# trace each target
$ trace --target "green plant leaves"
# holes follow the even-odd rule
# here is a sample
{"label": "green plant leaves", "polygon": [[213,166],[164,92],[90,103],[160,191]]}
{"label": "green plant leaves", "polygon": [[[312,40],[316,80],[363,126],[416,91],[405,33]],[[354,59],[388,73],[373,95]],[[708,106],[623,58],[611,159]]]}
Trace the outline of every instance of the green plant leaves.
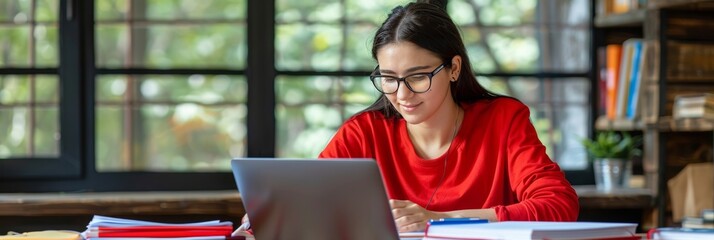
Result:
{"label": "green plant leaves", "polygon": [[635,156],[639,156],[642,151],[638,148],[641,144],[641,136],[633,136],[626,132],[618,133],[611,131],[600,132],[596,135],[594,140],[588,139],[583,139],[582,142],[589,154],[594,158],[611,158],[630,159]]}

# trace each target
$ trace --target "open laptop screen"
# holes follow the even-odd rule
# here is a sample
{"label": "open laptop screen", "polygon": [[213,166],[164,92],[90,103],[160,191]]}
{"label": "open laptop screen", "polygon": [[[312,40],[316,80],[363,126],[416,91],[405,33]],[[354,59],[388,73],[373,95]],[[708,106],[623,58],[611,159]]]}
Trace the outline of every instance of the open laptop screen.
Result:
{"label": "open laptop screen", "polygon": [[242,197],[244,206],[250,218],[251,224],[257,239],[398,239],[398,236],[378,167],[373,159],[342,159],[334,160],[255,158],[233,159],[231,164],[235,179]]}

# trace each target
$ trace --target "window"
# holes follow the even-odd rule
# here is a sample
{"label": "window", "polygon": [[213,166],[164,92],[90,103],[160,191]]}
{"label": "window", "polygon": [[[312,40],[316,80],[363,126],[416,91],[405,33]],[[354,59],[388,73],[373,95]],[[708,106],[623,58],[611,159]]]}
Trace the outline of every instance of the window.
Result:
{"label": "window", "polygon": [[[400,0],[379,1],[371,0],[256,1],[236,0],[104,0],[82,1],[46,0],[0,0],[0,133],[0,156],[0,192],[229,189],[235,187],[229,166],[231,158],[245,156],[316,157],[342,122],[374,101],[379,95],[367,77],[376,64],[370,55],[372,35],[394,6],[408,2]],[[488,0],[484,1],[448,0],[447,9],[460,27],[480,82],[490,90],[517,97],[530,106],[532,120],[551,157],[567,170],[584,169],[586,154],[576,140],[590,132],[591,111],[589,74],[590,6],[586,0],[522,1]]]}
{"label": "window", "polygon": [[74,54],[68,53],[60,57],[60,43],[59,28],[68,27],[67,22],[61,21],[58,12],[59,4],[58,0],[9,0],[0,2],[0,132],[4,132],[0,138],[0,175],[4,178],[61,177],[75,177],[79,175],[79,147],[70,145],[70,141],[76,140],[79,126],[65,114],[79,110],[77,104],[77,98],[69,95],[62,96],[59,91],[61,85],[59,79],[71,69],[60,75],[57,64],[61,61],[71,62]]}
{"label": "window", "polygon": [[[588,47],[590,42],[589,2],[582,0],[560,1],[514,1],[480,1],[450,0],[447,5],[447,10],[460,28],[480,83],[490,90],[519,98],[531,108],[531,118],[543,143],[547,146],[548,154],[565,169],[582,169],[586,167],[586,155],[578,140],[589,133],[590,110],[589,95],[590,91]],[[335,131],[346,118],[373,102],[379,95],[367,81],[368,73],[376,64],[371,57],[371,38],[391,8],[406,1],[367,3],[360,1],[333,1],[312,2],[278,1],[276,17],[276,67],[281,75],[276,79],[278,156],[295,157],[314,157],[320,152]],[[342,93],[345,83],[359,86],[348,98]],[[340,75],[353,76],[345,82]],[[354,106],[348,109],[345,104]]]}
{"label": "window", "polygon": [[[0,157],[7,158],[58,157],[60,153],[59,148],[59,104],[58,79],[57,74],[45,74],[37,68],[51,68],[55,73],[58,63],[58,42],[57,1],[1,1],[0,6],[0,52],[0,67],[4,67],[9,74],[0,75],[0,120],[0,132],[7,133],[0,137]],[[20,68],[27,71],[21,73]],[[16,68],[11,71],[7,68]]]}
{"label": "window", "polygon": [[203,171],[229,171],[231,157],[246,156],[246,108],[247,85],[243,72],[246,58],[246,36],[245,1],[208,0],[204,1],[131,1],[97,0],[95,7],[95,50],[97,73],[95,80],[96,95],[95,124],[96,170],[100,172],[133,171],[173,171],[180,172]]}
{"label": "window", "polygon": [[371,55],[371,38],[384,19],[391,8],[406,1],[373,1],[368,3],[353,0],[335,1],[298,1],[278,0],[276,8],[276,36],[275,40],[276,58],[275,64],[278,74],[276,81],[276,104],[277,134],[276,155],[282,157],[317,157],[339,126],[353,114],[367,107],[379,97],[379,93],[375,90],[367,77],[376,64]]}
{"label": "window", "polygon": [[582,0],[539,1],[533,0],[519,1],[501,0],[481,1],[459,0],[450,0],[447,7],[450,14],[461,30],[472,62],[481,84],[488,89],[498,93],[516,97],[529,106],[531,110],[531,119],[543,144],[547,146],[547,154],[565,170],[583,169],[587,167],[587,156],[578,139],[588,136],[590,131],[591,111],[590,97],[591,85],[588,76],[590,65],[589,55],[590,47],[590,1]]}

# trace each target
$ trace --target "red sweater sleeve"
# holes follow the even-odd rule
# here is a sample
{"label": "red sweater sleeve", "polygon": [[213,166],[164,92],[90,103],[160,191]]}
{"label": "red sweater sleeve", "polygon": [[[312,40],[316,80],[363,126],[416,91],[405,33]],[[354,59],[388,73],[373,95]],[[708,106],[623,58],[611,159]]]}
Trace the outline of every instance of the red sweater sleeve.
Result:
{"label": "red sweater sleeve", "polygon": [[573,221],[577,220],[579,209],[578,197],[560,169],[547,155],[544,147],[539,140],[532,124],[529,119],[529,110],[525,105],[521,105],[514,114],[506,138],[509,178],[510,184],[518,199],[518,203],[506,206],[499,206],[495,208],[497,217],[500,221],[511,220],[536,221]]}
{"label": "red sweater sleeve", "polygon": [[368,140],[365,136],[365,129],[361,128],[356,120],[353,118],[344,123],[338,130],[324,149],[320,154],[318,158],[373,158],[367,153],[370,146],[366,143]]}

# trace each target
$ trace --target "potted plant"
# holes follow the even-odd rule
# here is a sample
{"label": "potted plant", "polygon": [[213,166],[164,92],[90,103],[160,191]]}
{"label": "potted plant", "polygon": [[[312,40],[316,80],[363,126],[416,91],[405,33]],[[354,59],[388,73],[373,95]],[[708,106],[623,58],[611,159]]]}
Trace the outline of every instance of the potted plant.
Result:
{"label": "potted plant", "polygon": [[625,132],[619,133],[611,131],[597,133],[594,139],[583,139],[582,142],[593,161],[593,167],[595,175],[596,185],[598,190],[609,191],[619,188],[626,187],[631,175],[632,169],[632,159],[637,156],[641,155],[641,151],[639,147],[641,143],[641,136],[633,136]]}

